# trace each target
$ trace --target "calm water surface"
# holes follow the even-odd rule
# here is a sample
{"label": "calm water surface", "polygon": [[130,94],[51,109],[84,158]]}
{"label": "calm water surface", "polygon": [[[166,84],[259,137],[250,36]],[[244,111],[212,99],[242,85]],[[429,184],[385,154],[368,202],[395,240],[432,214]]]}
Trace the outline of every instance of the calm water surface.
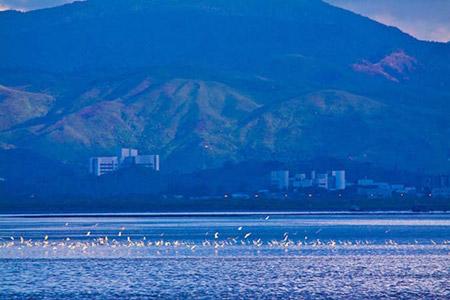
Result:
{"label": "calm water surface", "polygon": [[167,299],[230,299],[243,298],[272,299],[276,298],[299,299],[390,299],[450,299],[450,215],[304,215],[300,216],[274,215],[243,216],[131,217],[52,217],[46,218],[0,217],[0,299],[115,299],[119,298],[140,299],[152,298]]}

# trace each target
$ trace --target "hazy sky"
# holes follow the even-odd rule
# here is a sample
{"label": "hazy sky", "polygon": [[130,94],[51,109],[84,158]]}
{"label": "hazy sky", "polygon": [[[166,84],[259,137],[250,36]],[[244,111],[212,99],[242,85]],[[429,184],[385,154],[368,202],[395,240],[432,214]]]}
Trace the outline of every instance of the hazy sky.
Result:
{"label": "hazy sky", "polygon": [[72,2],[74,2],[74,0],[0,0],[0,10],[12,9],[21,10],[31,10],[41,8],[56,6],[67,3]]}
{"label": "hazy sky", "polygon": [[376,20],[382,23],[395,26],[408,33],[420,39],[426,40],[445,41],[450,41],[450,0],[325,0],[330,3],[348,9]]}
{"label": "hazy sky", "polygon": [[[445,41],[450,41],[450,0],[324,0],[330,3],[353,11],[372,18],[378,21],[386,24],[395,26],[408,33],[420,39],[426,40]],[[0,10],[10,9],[27,10],[59,5],[64,3],[73,2],[73,0],[0,0]]]}

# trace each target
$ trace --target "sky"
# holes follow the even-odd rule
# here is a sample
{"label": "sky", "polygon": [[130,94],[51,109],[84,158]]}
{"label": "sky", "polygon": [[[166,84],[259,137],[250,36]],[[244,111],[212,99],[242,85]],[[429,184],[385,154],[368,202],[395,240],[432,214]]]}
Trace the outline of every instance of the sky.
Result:
{"label": "sky", "polygon": [[[368,17],[385,24],[395,26],[421,40],[429,40],[445,42],[450,41],[450,0],[324,0],[332,4],[347,9]],[[0,10],[15,9],[24,11],[60,5],[66,3],[73,2],[73,0],[0,0]]]}
{"label": "sky", "polygon": [[373,19],[379,22],[397,27],[403,31],[412,35],[419,39],[446,42],[450,41],[450,0],[325,0],[326,2],[355,12]]}
{"label": "sky", "polygon": [[50,7],[61,5],[67,3],[74,2],[74,0],[0,0],[0,11],[3,10],[12,9],[25,11],[37,9],[41,8]]}

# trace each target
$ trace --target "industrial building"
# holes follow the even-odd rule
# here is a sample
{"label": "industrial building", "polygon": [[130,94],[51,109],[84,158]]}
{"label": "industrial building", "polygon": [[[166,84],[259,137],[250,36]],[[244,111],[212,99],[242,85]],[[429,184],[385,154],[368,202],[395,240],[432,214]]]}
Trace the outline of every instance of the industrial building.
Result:
{"label": "industrial building", "polygon": [[89,168],[89,172],[94,175],[97,176],[101,176],[108,173],[115,172],[119,167],[118,157],[92,157],[91,159],[90,157]]}
{"label": "industrial building", "polygon": [[160,166],[159,155],[139,155],[135,157],[134,162],[137,165],[152,169],[156,171],[158,171],[160,170]]}
{"label": "industrial building", "polygon": [[108,173],[114,172],[121,168],[124,168],[132,166],[140,166],[152,169],[152,170],[159,171],[160,169],[160,160],[159,155],[139,155],[138,149],[128,148],[122,148],[118,156],[106,157],[91,157],[89,164],[89,172],[96,176],[101,176]]}
{"label": "industrial building", "polygon": [[296,174],[292,179],[292,185],[293,189],[300,189],[304,188],[313,187],[319,188],[327,190],[345,190],[346,186],[346,179],[344,170],[340,170],[336,171],[331,171],[323,173],[316,173],[316,171],[311,172],[310,178],[307,177],[305,173]]}
{"label": "industrial building", "polygon": [[328,171],[324,173],[316,173],[316,171],[312,170],[309,177],[304,173],[299,173],[294,175],[293,177],[289,178],[289,170],[282,170],[280,171],[272,171],[270,177],[271,187],[280,190],[288,190],[290,186],[295,191],[306,188],[317,188],[334,191],[338,191],[345,190],[346,186],[345,171],[343,170],[338,170]]}
{"label": "industrial building", "polygon": [[158,172],[160,167],[159,155],[139,155],[138,149],[126,148],[122,148],[120,154],[120,167],[126,167],[132,165],[137,165],[145,167],[150,168]]}

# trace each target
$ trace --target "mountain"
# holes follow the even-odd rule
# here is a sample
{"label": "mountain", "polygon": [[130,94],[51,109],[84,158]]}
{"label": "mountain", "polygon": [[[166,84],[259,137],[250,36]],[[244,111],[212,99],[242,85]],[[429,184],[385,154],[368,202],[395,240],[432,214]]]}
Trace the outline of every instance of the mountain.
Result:
{"label": "mountain", "polygon": [[47,115],[51,106],[55,100],[54,97],[41,93],[31,93],[16,89],[9,88],[0,85],[0,131],[11,129],[18,125],[33,119]]}
{"label": "mountain", "polygon": [[405,166],[412,165],[418,154],[432,153],[436,156],[432,159],[427,159],[428,168],[439,169],[439,161],[445,161],[447,153],[441,149],[448,149],[440,144],[450,132],[440,127],[448,122],[448,116],[432,114],[401,105],[393,106],[376,100],[342,91],[332,90],[325,90],[311,93],[276,104],[263,113],[251,119],[243,128],[241,138],[250,153],[258,151],[264,153],[268,156],[272,153],[278,153],[274,158],[303,160],[307,159],[311,160],[317,157],[336,157],[345,158],[349,160],[377,162],[391,166]]}
{"label": "mountain", "polygon": [[[36,142],[42,147],[46,149],[56,146],[55,150],[64,149],[71,143],[71,147],[91,149],[99,152],[110,149],[116,149],[118,145],[129,145],[147,152],[170,153],[171,158],[184,163],[185,167],[194,167],[191,162],[199,163],[207,151],[212,158],[226,160],[228,156],[233,156],[239,146],[232,137],[234,130],[247,115],[259,107],[253,100],[221,83],[196,80],[176,79],[160,83],[155,82],[148,77],[123,91],[123,86],[104,86],[89,90],[82,94],[77,102],[87,103],[83,107],[65,115],[46,127],[33,132]],[[68,151],[54,155],[70,157]],[[187,153],[191,153],[188,160],[183,156]]]}
{"label": "mountain", "polygon": [[317,0],[183,0],[89,0],[59,7],[23,13],[10,11],[0,13],[0,38],[6,46],[0,48],[0,145],[30,150],[56,160],[82,165],[89,156],[115,153],[120,146],[134,146],[144,152],[161,153],[166,168],[186,170],[217,166],[228,160],[275,159],[286,161],[323,156],[373,162],[385,167],[438,172],[450,171],[450,105],[450,44],[419,41],[395,28],[389,27]]}

